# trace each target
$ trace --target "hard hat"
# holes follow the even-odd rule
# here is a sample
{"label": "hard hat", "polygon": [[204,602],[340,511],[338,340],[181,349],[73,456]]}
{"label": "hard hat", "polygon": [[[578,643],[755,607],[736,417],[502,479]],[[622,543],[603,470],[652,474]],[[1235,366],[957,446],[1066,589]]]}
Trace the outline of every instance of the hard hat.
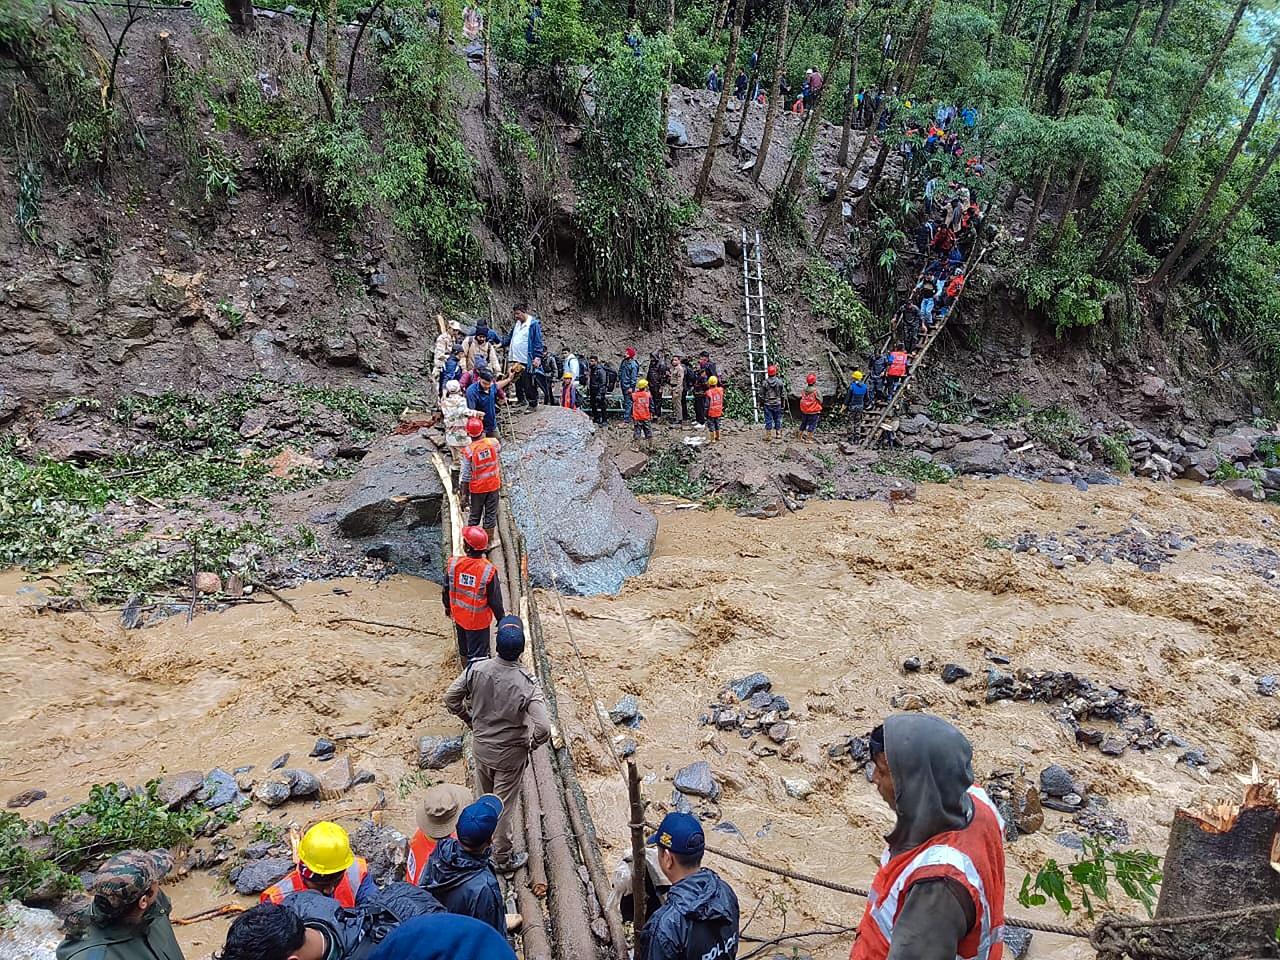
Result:
{"label": "hard hat", "polygon": [[627,347],[624,355],[628,358],[634,358],[636,355],[636,350],[632,347]]}
{"label": "hard hat", "polygon": [[570,372],[566,372],[562,375],[562,379],[567,380],[572,380],[574,375]]}
{"label": "hard hat", "polygon": [[469,417],[466,422],[466,431],[469,436],[474,437],[480,437],[484,432],[483,421],[477,417]]}
{"label": "hard hat", "polygon": [[488,535],[484,528],[477,526],[466,526],[462,532],[462,537],[466,545],[476,550],[482,551],[487,549],[489,541]]}
{"label": "hard hat", "polygon": [[716,386],[718,383],[718,378],[714,375],[710,375],[707,380],[708,386]]}
{"label": "hard hat", "polygon": [[767,376],[773,376],[777,375],[778,369],[776,365],[770,364],[767,368]]}
{"label": "hard hat", "polygon": [[806,383],[811,386],[816,384],[817,378],[816,374],[811,373],[806,376]]}
{"label": "hard hat", "polygon": [[855,381],[861,381],[864,377],[863,372],[859,370],[855,370],[852,376]]}
{"label": "hard hat", "polygon": [[321,821],[307,830],[299,844],[298,855],[302,865],[316,875],[323,876],[338,874],[348,869],[355,862],[347,832],[339,825],[330,821]]}
{"label": "hard hat", "polygon": [[637,389],[643,390],[648,388],[649,385],[647,379],[641,377],[637,382]]}

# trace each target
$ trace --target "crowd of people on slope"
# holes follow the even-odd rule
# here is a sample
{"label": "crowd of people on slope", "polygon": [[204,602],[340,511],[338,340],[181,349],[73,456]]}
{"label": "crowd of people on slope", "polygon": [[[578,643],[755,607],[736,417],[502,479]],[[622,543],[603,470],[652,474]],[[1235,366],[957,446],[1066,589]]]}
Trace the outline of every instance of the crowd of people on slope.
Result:
{"label": "crowd of people on slope", "polygon": [[[546,710],[521,712],[519,702],[538,695],[536,682],[517,665],[524,638],[516,618],[503,619],[495,659],[472,663],[447,694],[448,705],[472,725],[476,741],[478,781],[511,793],[507,803],[495,792],[475,797],[461,785],[439,784],[427,789],[418,808],[416,830],[408,845],[404,878],[379,887],[370,877],[367,862],[353,853],[346,830],[330,820],[308,828],[297,848],[297,867],[233,920],[215,960],[515,960],[511,939],[525,918],[506,913],[502,876],[512,877],[528,861],[511,854],[510,836],[518,790],[505,785],[515,777],[505,758],[487,751],[497,731],[518,756],[519,771],[547,738]],[[971,743],[943,719],[918,713],[891,715],[869,735],[868,777],[895,817],[852,948],[851,960],[986,958],[999,956],[1004,920],[1005,863],[1003,819],[990,798],[974,781]],[[708,851],[703,823],[690,812],[669,811],[647,839],[645,924],[635,934],[634,960],[736,960],[741,936],[740,902],[731,884],[704,863]],[[175,864],[168,852],[129,850],[111,857],[87,883],[92,905],[78,927],[57,947],[57,960],[184,960],[170,917],[172,906],[161,885]],[[626,922],[635,916],[630,852],[616,868],[606,907]],[[490,763],[505,774],[486,775]]]}

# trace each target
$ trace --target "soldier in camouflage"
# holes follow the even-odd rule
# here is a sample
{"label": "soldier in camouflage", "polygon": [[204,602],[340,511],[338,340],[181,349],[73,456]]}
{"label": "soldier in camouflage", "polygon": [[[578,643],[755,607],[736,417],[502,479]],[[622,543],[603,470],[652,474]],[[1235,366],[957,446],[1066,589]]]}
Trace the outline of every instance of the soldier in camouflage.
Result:
{"label": "soldier in camouflage", "polygon": [[106,862],[91,881],[89,892],[93,898],[85,916],[88,926],[71,934],[57,947],[57,960],[184,960],[169,918],[171,903],[158,884],[173,868],[173,859],[166,851],[158,850],[149,852],[130,850],[116,855]]}

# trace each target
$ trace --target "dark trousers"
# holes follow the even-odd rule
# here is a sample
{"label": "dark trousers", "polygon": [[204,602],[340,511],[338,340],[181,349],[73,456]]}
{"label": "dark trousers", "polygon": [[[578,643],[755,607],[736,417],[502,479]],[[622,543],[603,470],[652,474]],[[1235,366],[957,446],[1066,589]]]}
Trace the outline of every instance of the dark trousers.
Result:
{"label": "dark trousers", "polygon": [[661,387],[654,387],[652,391],[652,413],[654,421],[662,417],[662,398]]}
{"label": "dark trousers", "polygon": [[[689,420],[688,403],[689,393],[683,389],[678,399],[679,403],[679,418],[680,422]],[[673,408],[676,403],[676,399],[673,395]]]}
{"label": "dark trousers", "polygon": [[552,387],[550,378],[545,376],[535,376],[535,394],[540,389],[543,399],[543,403],[549,406],[554,405],[552,394]]}
{"label": "dark trousers", "polygon": [[474,630],[467,630],[455,624],[460,659],[465,664],[475,660],[486,658],[490,656],[490,627]]}
{"label": "dark trousers", "polygon": [[538,394],[532,370],[526,367],[521,372],[516,381],[516,398],[519,403],[523,403],[531,407],[537,407]]}
{"label": "dark trousers", "polygon": [[606,421],[606,395],[602,392],[592,391],[590,395],[590,403],[592,420],[598,424],[604,424]]}
{"label": "dark trousers", "polygon": [[694,397],[695,417],[698,423],[702,424],[706,423],[707,399],[705,394],[695,393]]}
{"label": "dark trousers", "polygon": [[496,490],[483,493],[469,493],[469,515],[468,524],[473,526],[479,525],[488,530],[493,530],[496,526],[496,520],[499,501],[500,491]]}

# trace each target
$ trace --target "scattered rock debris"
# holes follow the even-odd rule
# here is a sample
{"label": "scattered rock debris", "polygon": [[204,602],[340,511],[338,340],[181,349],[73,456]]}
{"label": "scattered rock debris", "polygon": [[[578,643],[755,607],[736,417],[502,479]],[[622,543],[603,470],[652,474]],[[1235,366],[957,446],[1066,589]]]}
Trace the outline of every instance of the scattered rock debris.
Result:
{"label": "scattered rock debris", "polygon": [[1129,527],[1119,532],[1110,534],[1081,525],[1071,530],[1041,535],[1029,531],[1019,534],[1008,546],[1013,552],[1045,556],[1055,568],[1062,569],[1074,563],[1086,564],[1098,561],[1109,564],[1119,560],[1134,564],[1143,572],[1158,572],[1163,564],[1171,562],[1178,552],[1196,544],[1195,537],[1170,531],[1153,534],[1136,527]]}

